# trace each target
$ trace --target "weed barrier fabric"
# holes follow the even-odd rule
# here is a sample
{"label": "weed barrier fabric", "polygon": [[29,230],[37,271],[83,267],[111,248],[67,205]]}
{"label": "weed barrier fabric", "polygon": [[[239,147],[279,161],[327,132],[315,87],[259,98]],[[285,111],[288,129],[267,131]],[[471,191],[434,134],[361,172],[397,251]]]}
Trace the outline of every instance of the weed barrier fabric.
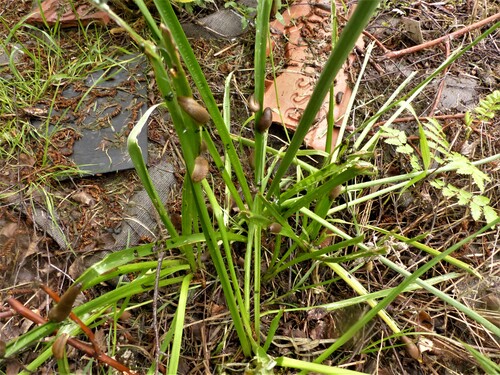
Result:
{"label": "weed barrier fabric", "polygon": [[[121,57],[123,65],[100,71],[95,72],[88,76],[84,84],[86,97],[82,98],[77,111],[68,114],[74,117],[75,124],[68,125],[79,133],[79,138],[75,142],[71,158],[84,174],[97,174],[134,168],[127,150],[127,136],[130,131],[147,107],[147,84],[143,70],[147,65],[144,58],[131,55]],[[147,126],[139,136],[139,141],[146,164],[148,159],[147,150]],[[63,92],[63,96],[72,97],[81,97],[81,89],[72,86]]]}
{"label": "weed barrier fabric", "polygon": [[247,15],[243,15],[234,9],[221,9],[209,15],[192,22],[183,22],[182,27],[187,37],[194,38],[219,39],[231,39],[239,37],[247,31],[249,26],[255,17],[255,9],[257,6],[257,1],[253,0],[241,0],[235,2],[236,6],[241,6],[241,8],[249,11]]}

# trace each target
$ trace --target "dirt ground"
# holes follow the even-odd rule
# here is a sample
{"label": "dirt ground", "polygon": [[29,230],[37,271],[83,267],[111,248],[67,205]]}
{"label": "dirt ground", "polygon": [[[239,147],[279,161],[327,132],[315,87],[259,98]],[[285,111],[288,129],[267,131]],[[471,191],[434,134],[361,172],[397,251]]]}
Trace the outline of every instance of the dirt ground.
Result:
{"label": "dirt ground", "polygon": [[[84,177],[54,178],[57,173],[71,167],[72,132],[64,128],[52,141],[49,152],[51,160],[48,164],[40,160],[45,151],[34,130],[25,135],[25,145],[0,162],[0,289],[2,300],[11,295],[39,311],[47,310],[49,302],[45,294],[35,286],[41,282],[61,291],[86,267],[104,255],[102,249],[112,249],[123,225],[124,211],[141,188],[134,170]],[[423,290],[397,299],[390,307],[391,313],[404,328],[431,326],[441,336],[430,340],[432,348],[426,351],[424,364],[413,360],[403,348],[394,346],[380,359],[375,351],[359,352],[366,344],[391,335],[390,330],[377,320],[329,363],[359,363],[349,368],[370,373],[387,374],[456,374],[481,373],[472,357],[445,337],[464,341],[482,349],[498,362],[498,338],[492,337],[449,306]],[[441,122],[453,149],[475,160],[498,154],[500,150],[500,118],[473,126],[470,138],[466,141],[463,114],[499,86],[500,74],[499,34],[497,30],[450,67],[446,74],[428,87],[413,105],[419,116],[441,116]],[[428,183],[408,190],[401,196],[391,195],[358,207],[360,220],[411,237],[427,234],[421,242],[436,249],[445,249],[481,228],[483,223],[474,221],[466,207],[453,204]],[[452,3],[386,2],[366,30],[388,50],[395,51],[416,45],[402,22],[402,13],[411,20],[419,20],[424,41],[442,36],[500,11],[498,2],[457,1]],[[181,369],[184,374],[227,372],[243,372],[244,362],[235,337],[229,340],[234,344],[212,358],[228,324],[229,315],[218,314],[225,302],[219,289],[208,287],[189,306]],[[412,70],[418,73],[407,90],[412,88],[437,67],[451,51],[472,41],[487,26],[449,41],[449,50],[442,44],[397,58],[386,59],[382,48],[376,48],[356,98],[354,126],[376,111]],[[233,70],[238,86],[232,90],[232,132],[251,138],[252,129],[240,125],[249,115],[244,101],[252,92],[253,36],[250,32],[234,40],[193,39],[192,44],[218,102],[222,102],[224,79]],[[325,339],[337,337],[365,311],[359,307],[326,314],[286,313],[270,352],[274,356],[289,355],[302,359],[313,358],[318,350],[328,347]],[[497,227],[456,252],[455,257],[468,263],[483,276],[483,281],[466,275],[444,286],[448,293],[475,308],[486,309],[499,298],[498,252],[500,232]],[[176,182],[166,202],[174,215],[181,215],[181,203],[178,198],[184,172],[176,137],[167,117],[157,114],[148,128],[149,166],[155,166],[167,159]],[[283,296],[282,303],[315,305],[352,297],[354,292],[341,282],[326,283],[321,293],[307,289],[289,295],[289,280],[285,277],[262,286],[262,296],[264,310],[277,308],[280,302],[272,299],[273,294]],[[123,325],[123,352],[116,355],[131,363],[151,362],[152,344],[151,311],[147,307]],[[380,177],[397,175],[411,171],[409,160],[384,143],[374,156]],[[8,1],[1,12],[0,39],[5,40],[11,29],[32,8],[32,1]],[[8,341],[32,328],[2,302],[0,313],[0,339]],[[359,271],[356,275],[360,281],[374,289],[396,285],[402,279],[396,274],[375,263],[371,271]],[[137,51],[128,37],[99,26],[88,30],[88,36],[98,35],[102,43]],[[500,211],[500,169],[497,161],[481,168],[493,181],[486,193],[495,209]],[[15,108],[2,104],[2,122],[18,115],[19,132],[37,118],[20,107]],[[35,218],[41,208],[55,218],[69,245],[62,247],[48,224],[43,228]],[[81,53],[80,33],[73,28],[59,32],[69,57]],[[390,259],[411,269],[425,261],[428,255],[403,251],[387,255]],[[13,373],[34,358],[35,352],[31,351],[0,365],[0,372]],[[148,107],[160,101],[152,76],[146,71]],[[413,121],[400,122],[418,148],[418,129]],[[470,178],[450,174],[447,181],[461,187],[470,186]],[[218,316],[206,327],[203,339],[196,322],[208,316]],[[449,264],[441,264],[427,278],[454,271]],[[52,88],[33,107],[49,106],[54,92]],[[213,4],[208,6],[182,18],[189,19],[213,12]],[[271,132],[277,145],[283,144],[284,131],[276,127]],[[319,280],[333,280],[332,271],[323,270],[315,276]],[[104,285],[88,292],[87,299],[113,287]],[[351,73],[354,78],[363,58],[361,51]],[[137,21],[136,10],[123,13],[132,23]],[[104,339],[108,331],[105,324],[95,330]],[[155,233],[138,238],[143,243],[155,240]],[[250,150],[241,146],[241,159],[249,158]],[[9,75],[9,64],[1,64],[0,74]],[[315,348],[305,343],[312,339],[320,340]],[[339,219],[350,220],[350,213],[340,213]],[[72,353],[69,360],[78,363],[79,354]],[[495,321],[498,326],[500,306],[496,305]],[[26,32],[20,42],[31,45]],[[263,319],[264,328],[271,323]],[[45,368],[50,374],[52,363]],[[30,64],[27,59],[18,63]]]}

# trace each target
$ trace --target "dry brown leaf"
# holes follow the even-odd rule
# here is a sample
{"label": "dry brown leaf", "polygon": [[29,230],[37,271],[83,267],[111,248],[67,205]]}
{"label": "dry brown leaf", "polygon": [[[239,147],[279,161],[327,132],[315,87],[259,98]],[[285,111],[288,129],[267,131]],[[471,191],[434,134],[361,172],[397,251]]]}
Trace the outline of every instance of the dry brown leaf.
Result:
{"label": "dry brown leaf", "polygon": [[74,201],[90,207],[92,207],[95,203],[95,201],[92,196],[87,193],[83,191],[79,191],[81,192],[74,193],[71,197]]}

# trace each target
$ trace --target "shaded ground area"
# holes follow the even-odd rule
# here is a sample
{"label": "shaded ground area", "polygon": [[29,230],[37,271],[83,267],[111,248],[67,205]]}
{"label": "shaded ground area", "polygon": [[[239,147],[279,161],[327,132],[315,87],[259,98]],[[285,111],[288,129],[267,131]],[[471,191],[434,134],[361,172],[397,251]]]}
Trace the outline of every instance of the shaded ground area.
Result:
{"label": "shaded ground area", "polygon": [[[109,149],[122,150],[127,133],[145,108],[161,101],[147,63],[136,57],[137,49],[124,33],[110,25],[62,30],[49,38],[38,30],[23,27],[9,39],[0,68],[2,79],[2,120],[9,124],[1,143],[0,180],[0,282],[1,298],[12,295],[39,311],[47,311],[50,302],[36,286],[39,281],[64,291],[70,280],[109,251],[132,244],[150,242],[165,235],[158,232],[155,215],[136,220],[141,211],[151,211],[133,170],[82,177],[75,173],[76,143],[97,130],[113,128],[88,149],[110,157],[105,167],[114,167]],[[423,290],[397,299],[388,310],[403,329],[426,330],[441,335],[419,345],[425,357],[423,363],[416,362],[402,347],[394,346],[381,353],[367,345],[393,334],[378,319],[328,363],[351,363],[350,369],[381,374],[471,373],[478,370],[475,361],[456,342],[461,339],[498,359],[498,338],[491,337],[460,313]],[[473,124],[469,138],[462,113],[499,86],[500,63],[497,31],[470,51],[422,93],[413,104],[418,116],[438,116],[453,150],[475,160],[500,153],[500,123],[498,117],[487,123]],[[425,182],[399,195],[388,194],[385,199],[368,201],[355,212],[361,224],[370,224],[411,237],[426,235],[420,242],[442,251],[482,227],[483,223],[472,220],[468,209],[442,197],[442,193]],[[230,319],[221,290],[210,278],[213,266],[206,264],[207,275],[200,278],[201,289],[190,297],[181,366],[181,373],[242,372],[246,364],[234,335],[227,335]],[[448,5],[399,6],[388,1],[367,29],[386,49],[396,51],[416,44],[419,30],[424,41],[454,32],[460,26],[499,12],[500,7],[491,1],[488,8],[464,2]],[[249,116],[246,100],[252,92],[253,37],[251,31],[234,40],[198,38],[191,40],[217,101],[221,103],[226,75],[235,71],[232,93],[232,132],[252,139],[252,129],[241,125]],[[394,59],[383,59],[385,51],[376,48],[356,98],[353,126],[363,121],[367,113],[374,113],[413,70],[418,72],[406,93],[438,66],[450,52],[479,35],[480,29],[450,42],[449,51],[442,45]],[[366,311],[361,305],[330,313],[318,308],[309,312],[286,312],[271,346],[271,355],[285,355],[312,360]],[[454,253],[484,276],[482,281],[466,274],[439,287],[467,305],[483,311],[498,327],[499,297],[498,252],[498,227]],[[311,288],[291,280],[293,272],[285,273],[262,285],[262,310],[319,305],[352,297],[354,293],[329,270],[316,267],[309,277],[319,286]],[[181,216],[179,193],[184,171],[175,134],[166,113],[157,112],[148,126],[147,136],[149,163],[158,183],[164,183],[162,196],[174,219]],[[142,363],[152,363],[154,356],[151,307],[145,306],[120,323],[116,358],[143,372]],[[373,291],[399,284],[401,277],[375,261],[359,268],[355,276]],[[392,176],[411,171],[410,160],[386,144],[374,155],[380,176]],[[5,40],[18,21],[31,10],[31,1],[9,2],[1,15],[0,37]],[[2,305],[0,325],[0,339],[7,341],[29,330],[31,326]],[[428,259],[427,253],[401,248],[387,257],[411,271]],[[493,181],[486,193],[497,212],[500,208],[499,161],[482,167]],[[175,306],[169,306],[169,296],[177,291],[165,289],[157,303],[166,306],[159,315],[164,328],[170,323]],[[8,361],[1,371],[17,372],[37,354],[28,352]],[[401,126],[407,133],[409,141],[418,147],[418,127],[414,121],[402,119]],[[287,143],[285,131],[275,126],[271,131],[271,142],[277,149]],[[116,71],[125,57],[136,65],[124,68],[130,76],[116,86]],[[137,30],[144,30],[135,8],[120,10]],[[181,15],[186,22],[214,12],[213,5]],[[442,175],[459,187],[471,186],[470,178]],[[450,264],[441,264],[427,278],[455,271]],[[104,348],[109,330],[107,323],[95,328]],[[36,86],[32,79],[42,81],[55,74],[61,75],[47,87]],[[81,354],[74,352],[68,355],[76,370],[82,368]],[[360,50],[350,73],[355,81],[363,56]],[[86,293],[87,300],[114,286],[104,285]],[[400,14],[421,23],[418,27],[405,25]],[[23,45],[36,59],[25,53],[14,56],[15,47]],[[241,160],[251,158],[249,149],[240,145]],[[273,315],[264,316],[262,331],[266,333]],[[337,219],[352,220],[352,212],[342,211]],[[263,248],[273,248],[274,237],[265,238]],[[13,73],[12,61],[4,57],[13,55],[19,76]],[[101,86],[100,78],[113,83],[113,88]],[[114,100],[123,93],[132,95],[121,102]],[[73,60],[78,68],[58,66]],[[47,49],[55,39],[61,48]],[[53,362],[46,364],[46,372],[55,369]],[[346,202],[347,197],[339,196],[339,205]],[[235,254],[243,254],[243,249],[234,248]],[[224,195],[222,182],[217,193]],[[236,273],[243,275],[241,264]],[[122,130],[112,127],[119,122]]]}

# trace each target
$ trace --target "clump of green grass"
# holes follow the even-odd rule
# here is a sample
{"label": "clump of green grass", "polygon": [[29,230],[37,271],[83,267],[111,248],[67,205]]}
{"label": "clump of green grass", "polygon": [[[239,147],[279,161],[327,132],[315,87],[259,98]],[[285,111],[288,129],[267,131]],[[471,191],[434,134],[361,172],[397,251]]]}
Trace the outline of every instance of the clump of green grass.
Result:
{"label": "clump of green grass", "polygon": [[[407,79],[379,111],[364,122],[349,154],[340,145],[328,153],[319,167],[298,159],[304,152],[299,149],[337,73],[379,2],[360,1],[356,11],[338,39],[294,135],[286,150],[275,150],[267,144],[267,131],[262,127],[254,128],[255,140],[246,140],[229,133],[230,104],[230,78],[226,82],[222,114],[169,2],[154,1],[162,23],[158,25],[143,1],[137,0],[138,5],[151,32],[151,40],[143,39],[105,4],[96,1],[121,26],[126,29],[151,62],[164,103],[149,108],[129,136],[128,147],[137,172],[169,234],[161,241],[115,252],[91,267],[76,280],[84,290],[120,275],[133,274],[134,280],[119,284],[117,288],[74,309],[75,314],[89,325],[110,316],[115,321],[124,310],[137,308],[144,304],[152,304],[154,311],[166,309],[166,305],[158,306],[158,299],[148,298],[143,304],[134,301],[135,295],[149,295],[163,287],[177,291],[175,312],[165,332],[157,337],[155,359],[139,370],[153,374],[163,362],[169,374],[177,373],[181,356],[187,305],[190,297],[200,285],[195,279],[209,268],[201,264],[201,254],[207,249],[215,272],[210,282],[220,284],[231,319],[229,328],[236,338],[248,373],[271,374],[279,367],[326,374],[353,374],[359,372],[322,364],[338,351],[378,315],[415,360],[421,360],[421,355],[408,331],[404,331],[385,308],[399,296],[409,291],[421,288],[462,312],[489,332],[499,336],[500,329],[475,311],[433,285],[458,276],[455,272],[438,278],[423,278],[437,265],[444,262],[479,278],[478,272],[465,263],[453,257],[453,253],[500,222],[498,217],[490,214],[485,225],[473,234],[439,251],[421,242],[421,238],[409,238],[398,232],[360,223],[355,213],[349,222],[336,218],[334,214],[348,210],[354,213],[363,202],[378,199],[391,192],[399,192],[437,172],[431,166],[432,157],[439,158],[439,171],[460,171],[464,164],[474,168],[499,156],[473,163],[455,163],[437,126],[420,127],[420,161],[406,146],[405,137],[391,122],[405,110],[411,111],[411,103],[440,72],[495,29],[489,29],[473,42],[454,53],[434,72],[407,95],[400,94],[412,77]],[[148,174],[137,140],[137,135],[159,105],[167,107],[180,142],[186,173],[182,188],[182,221],[180,230],[173,224],[168,207],[163,206]],[[331,311],[365,302],[370,309],[349,327],[328,347],[309,361],[285,355],[276,358],[271,355],[273,339],[279,330],[283,314],[295,311],[310,311],[319,307]],[[278,282],[286,271],[294,277],[290,292],[318,288],[342,280],[358,297],[315,306],[288,306],[280,302],[285,295],[273,295],[264,301],[263,288]],[[260,105],[253,117],[253,124],[259,124],[265,112],[263,104],[266,57],[265,52],[269,30],[270,1],[262,1],[258,4],[255,41],[255,100]],[[395,146],[399,152],[411,156],[413,172],[386,178],[378,178],[376,169],[370,160],[381,138]],[[401,277],[397,285],[370,292],[354,272],[370,262],[377,262]],[[411,272],[386,257],[389,252],[399,251],[408,245],[431,256]],[[11,356],[52,333],[57,324],[48,323],[7,344],[6,356]],[[236,148],[238,142],[254,148],[255,168],[251,182],[246,175]],[[51,342],[43,344],[42,352],[25,370],[36,371],[52,354]],[[369,134],[378,118],[394,109],[393,115],[384,127]],[[81,329],[71,322],[62,322],[59,331],[75,336]],[[319,270],[329,269],[335,277],[331,280],[314,280]],[[222,180],[226,197],[219,199],[215,192],[214,179]],[[195,100],[187,78],[189,74],[202,100]],[[241,257],[243,272],[237,269],[235,247],[243,250]],[[207,170],[208,160],[215,165],[217,175],[211,178]],[[483,355],[474,352],[485,366],[493,366]],[[339,192],[346,196],[345,204],[337,204]],[[168,252],[175,255],[164,258],[158,254]],[[216,143],[223,146],[223,155],[218,152]],[[327,238],[334,239],[330,245],[323,245]],[[368,49],[363,70],[372,50]],[[112,352],[118,345],[114,341],[110,346]],[[288,173],[292,165],[297,174]],[[273,319],[264,325],[267,316]],[[367,238],[377,238],[371,244]]]}

